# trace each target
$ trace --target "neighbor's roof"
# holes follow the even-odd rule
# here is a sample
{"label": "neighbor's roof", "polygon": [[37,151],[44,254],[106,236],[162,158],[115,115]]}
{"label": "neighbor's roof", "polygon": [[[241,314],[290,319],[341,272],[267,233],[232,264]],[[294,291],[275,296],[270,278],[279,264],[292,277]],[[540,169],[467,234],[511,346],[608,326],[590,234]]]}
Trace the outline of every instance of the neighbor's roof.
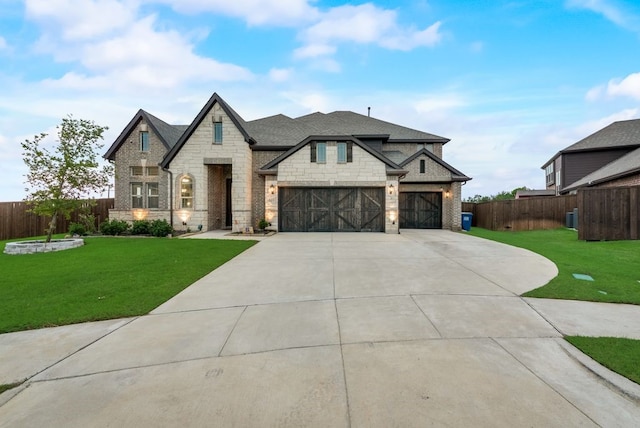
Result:
{"label": "neighbor's roof", "polygon": [[558,152],[542,166],[543,169],[561,154],[582,151],[586,151],[624,147],[640,146],[640,119],[632,119],[634,120],[617,121]]}
{"label": "neighbor's roof", "polygon": [[577,189],[581,187],[588,187],[634,174],[640,173],[640,148],[639,148],[617,159],[566,187],[561,190],[565,191],[569,191]]}

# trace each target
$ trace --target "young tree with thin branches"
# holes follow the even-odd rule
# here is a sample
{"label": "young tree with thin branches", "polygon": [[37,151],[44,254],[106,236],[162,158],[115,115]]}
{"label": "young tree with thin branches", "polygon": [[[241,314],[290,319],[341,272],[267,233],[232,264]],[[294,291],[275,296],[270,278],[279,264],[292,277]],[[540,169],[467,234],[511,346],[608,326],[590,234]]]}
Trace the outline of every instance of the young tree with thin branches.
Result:
{"label": "young tree with thin branches", "polygon": [[23,159],[28,168],[25,181],[27,194],[25,201],[29,203],[34,213],[51,217],[47,233],[46,242],[50,242],[52,235],[56,228],[57,219],[61,216],[69,219],[72,212],[81,206],[91,194],[101,192],[108,184],[114,169],[111,165],[100,166],[96,150],[103,148],[103,134],[108,128],[97,125],[92,121],[74,118],[70,115],[57,126],[57,144],[52,151],[45,148],[43,143],[48,134],[42,133],[21,143],[23,150]]}

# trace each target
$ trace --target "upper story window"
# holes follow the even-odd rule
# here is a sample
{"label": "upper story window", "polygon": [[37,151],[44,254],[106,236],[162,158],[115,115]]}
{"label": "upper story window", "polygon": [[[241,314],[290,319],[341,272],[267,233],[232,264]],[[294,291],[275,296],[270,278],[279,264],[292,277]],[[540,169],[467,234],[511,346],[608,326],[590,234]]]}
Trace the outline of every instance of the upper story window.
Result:
{"label": "upper story window", "polygon": [[213,140],[214,144],[222,144],[223,138],[223,124],[221,118],[218,118],[218,120],[214,122],[214,136]]}
{"label": "upper story window", "polygon": [[419,164],[420,172],[421,173],[425,173],[426,171],[426,160],[422,159],[421,159]]}
{"label": "upper story window", "polygon": [[545,168],[546,184],[550,185],[555,183],[554,178],[555,180],[554,166],[554,162],[552,162]]}
{"label": "upper story window", "polygon": [[135,176],[144,176],[142,175],[151,176],[158,176],[159,174],[159,169],[156,165],[156,167],[148,167],[144,168],[141,166],[130,166],[130,175]]}
{"label": "upper story window", "polygon": [[159,174],[159,169],[156,165],[155,167],[146,167],[146,175],[151,176],[158,176]]}
{"label": "upper story window", "polygon": [[149,135],[148,131],[141,131],[140,134],[140,142],[139,147],[140,145],[140,151],[146,152],[149,151]]}
{"label": "upper story window", "polygon": [[432,153],[434,153],[434,144],[432,143],[424,143],[421,147]]}
{"label": "upper story window", "polygon": [[141,166],[131,166],[130,169],[130,174],[133,176],[142,176],[143,174],[143,167]]}
{"label": "upper story window", "polygon": [[193,209],[193,182],[191,178],[186,176],[181,178],[180,185],[181,208],[186,209]]}
{"label": "upper story window", "polygon": [[353,142],[337,142],[337,163],[343,163],[352,162],[352,150]]}
{"label": "upper story window", "polygon": [[310,161],[317,163],[326,163],[326,142],[312,142],[310,146],[311,150],[311,157]]}

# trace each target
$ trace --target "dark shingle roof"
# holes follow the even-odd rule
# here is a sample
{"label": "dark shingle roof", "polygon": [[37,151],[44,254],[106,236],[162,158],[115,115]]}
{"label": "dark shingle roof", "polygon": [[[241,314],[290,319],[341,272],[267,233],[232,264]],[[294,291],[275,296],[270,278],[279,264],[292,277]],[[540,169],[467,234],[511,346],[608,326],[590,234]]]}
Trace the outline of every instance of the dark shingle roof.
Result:
{"label": "dark shingle roof", "polygon": [[640,148],[639,148],[613,161],[599,169],[569,185],[563,188],[563,191],[570,191],[582,187],[587,187],[609,181],[629,175],[640,173]]}
{"label": "dark shingle roof", "polygon": [[605,148],[632,146],[640,146],[640,118],[634,120],[630,120],[615,122],[570,146],[564,149],[563,152],[567,152]]}
{"label": "dark shingle roof", "polygon": [[319,130],[295,120],[283,114],[279,114],[264,118],[246,122],[246,128],[249,134],[256,140],[258,145],[281,146],[294,146],[310,135],[319,134]]}
{"label": "dark shingle roof", "polygon": [[188,126],[186,125],[170,125],[160,119],[141,109],[140,109],[127,125],[107,151],[102,157],[109,160],[114,160],[117,151],[140,121],[144,120],[153,130],[158,136],[163,145],[169,150],[175,145]]}

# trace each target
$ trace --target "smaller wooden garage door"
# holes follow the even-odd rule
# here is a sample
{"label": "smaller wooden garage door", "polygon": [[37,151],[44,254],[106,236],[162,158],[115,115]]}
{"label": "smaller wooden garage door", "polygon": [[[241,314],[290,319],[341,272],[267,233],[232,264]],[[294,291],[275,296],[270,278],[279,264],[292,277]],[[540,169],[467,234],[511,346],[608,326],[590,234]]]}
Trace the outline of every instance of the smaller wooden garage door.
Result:
{"label": "smaller wooden garage door", "polygon": [[442,193],[438,192],[401,192],[399,195],[399,212],[400,220],[399,224],[400,228],[415,229],[438,229],[442,228]]}
{"label": "smaller wooden garage door", "polygon": [[384,232],[385,199],[384,188],[294,188],[282,187],[279,192],[279,230],[285,232],[289,231],[316,232],[348,231],[355,232]]}

